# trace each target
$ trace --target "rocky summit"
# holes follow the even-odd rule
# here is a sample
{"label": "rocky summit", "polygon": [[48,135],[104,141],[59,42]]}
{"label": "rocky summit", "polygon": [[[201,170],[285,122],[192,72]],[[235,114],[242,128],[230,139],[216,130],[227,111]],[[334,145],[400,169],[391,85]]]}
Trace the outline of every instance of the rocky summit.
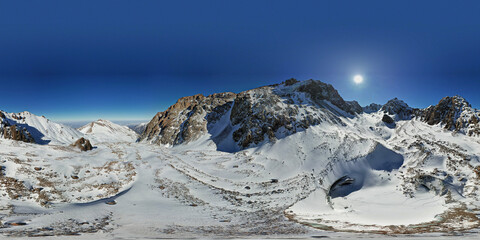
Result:
{"label": "rocky summit", "polygon": [[345,101],[331,85],[319,81],[311,80],[300,82],[290,79],[280,84],[261,87],[236,94],[231,92],[214,94],[208,96],[198,95],[182,98],[164,112],[157,113],[147,126],[140,138],[141,141],[151,142],[161,144],[175,145],[196,140],[205,133],[210,133],[219,145],[229,149],[242,149],[259,144],[265,141],[274,141],[279,138],[304,130],[310,126],[319,124],[325,121],[343,124],[337,116],[351,117],[362,112],[362,107],[355,101]]}
{"label": "rocky summit", "polygon": [[241,92],[237,94],[229,92],[213,94],[205,97],[201,94],[181,98],[164,112],[160,112],[148,123],[140,137],[140,141],[159,144],[174,145],[191,142],[196,140],[208,133],[215,142],[220,150],[235,151],[258,145],[264,142],[273,142],[284,137],[306,129],[311,126],[326,122],[342,125],[346,123],[337,117],[351,118],[360,113],[371,113],[380,111],[385,113],[384,122],[391,123],[396,120],[408,120],[414,118],[419,118],[431,125],[440,123],[444,125],[446,129],[459,131],[461,130],[470,135],[479,134],[478,121],[479,117],[477,111],[472,109],[468,103],[461,97],[447,97],[441,100],[438,105],[422,109],[411,108],[403,101],[397,98],[393,98],[383,105],[373,103],[363,108],[355,101],[345,101],[333,86],[316,80],[299,81],[295,79],[288,79],[282,83],[257,88]]}
{"label": "rocky summit", "polygon": [[11,120],[10,122],[4,112],[0,111],[0,137],[2,137],[6,139],[10,139],[20,141],[34,143],[35,141],[31,134],[30,133],[26,128],[21,126],[17,126],[16,123],[12,123]]}
{"label": "rocky summit", "polygon": [[[26,237],[30,236],[79,235],[86,238],[131,238],[139,232],[143,238],[181,238],[223,236],[262,236],[270,234],[287,238],[319,236],[348,238],[360,233],[394,234],[443,233],[471,234],[480,228],[480,165],[479,112],[460,96],[442,98],[437,105],[421,109],[411,107],[396,97],[383,104],[371,104],[362,108],[357,102],[344,100],[333,86],[320,81],[288,79],[284,82],[236,93],[226,92],[205,96],[201,94],[182,98],[165,111],[157,113],[149,123],[138,125],[144,129],[137,142],[137,133],[125,126],[101,119],[74,129],[28,112],[14,113],[0,112],[0,206],[2,206],[0,236]],[[341,235],[337,232],[346,232],[353,235]]]}
{"label": "rocky summit", "polygon": [[419,117],[430,125],[442,124],[445,129],[465,133],[469,135],[480,135],[480,129],[478,124],[480,116],[480,112],[472,107],[463,97],[458,96],[446,97],[441,99],[437,105],[428,107],[419,112]]}

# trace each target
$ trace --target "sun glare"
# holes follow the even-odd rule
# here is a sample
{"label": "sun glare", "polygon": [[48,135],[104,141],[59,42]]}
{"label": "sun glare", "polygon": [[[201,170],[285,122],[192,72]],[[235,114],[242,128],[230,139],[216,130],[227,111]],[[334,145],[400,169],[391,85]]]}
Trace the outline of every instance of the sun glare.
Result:
{"label": "sun glare", "polygon": [[359,75],[355,75],[353,79],[356,84],[361,84],[363,81],[363,76]]}

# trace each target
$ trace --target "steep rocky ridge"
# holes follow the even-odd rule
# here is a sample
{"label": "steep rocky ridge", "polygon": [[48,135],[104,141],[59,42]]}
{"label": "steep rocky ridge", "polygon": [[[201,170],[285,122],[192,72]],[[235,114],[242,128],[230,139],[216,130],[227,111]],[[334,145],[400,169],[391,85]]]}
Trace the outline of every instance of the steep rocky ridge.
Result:
{"label": "steep rocky ridge", "polygon": [[106,142],[134,142],[138,139],[138,134],[131,129],[126,126],[122,126],[114,123],[108,120],[98,119],[77,129],[87,137],[92,140],[93,143]]}
{"label": "steep rocky ridge", "polygon": [[9,113],[1,111],[0,119],[2,127],[2,133],[4,138],[9,138],[22,141],[33,142],[40,144],[72,144],[76,139],[80,138],[83,134],[72,128],[52,121],[43,116],[38,116],[26,111],[18,113]]}
{"label": "steep rocky ridge", "polygon": [[399,98],[395,98],[390,100],[387,103],[381,107],[380,111],[382,111],[388,114],[393,115],[395,116],[395,120],[408,120],[412,118],[412,115],[414,111],[415,110],[410,107],[404,101],[397,99]]}
{"label": "steep rocky ridge", "polygon": [[166,111],[157,113],[151,121],[147,125],[140,139],[153,143],[175,145],[194,140],[207,132],[207,120],[214,121],[221,115],[225,114],[231,106],[236,95],[235,93],[224,93],[214,94],[207,96],[200,94],[192,96],[180,98],[175,104],[169,107]]}
{"label": "steep rocky ridge", "polygon": [[258,145],[264,142],[273,142],[284,137],[306,129],[311,126],[327,122],[341,125],[345,124],[343,119],[355,117],[356,114],[364,112],[369,113],[380,111],[387,115],[383,119],[392,123],[391,127],[396,127],[391,120],[396,121],[419,119],[431,125],[440,123],[447,129],[471,135],[478,135],[480,131],[478,126],[479,118],[478,110],[474,110],[462,97],[447,97],[441,100],[438,105],[422,109],[413,108],[398,98],[391,99],[384,105],[372,104],[363,108],[355,101],[345,101],[331,85],[316,80],[298,81],[294,79],[290,79],[282,83],[257,88],[241,92],[237,94],[228,92],[204,96],[200,94],[179,99],[175,104],[169,107],[166,111],[157,113],[147,125],[139,140],[156,144],[175,145],[195,141],[206,134],[210,134],[211,139],[216,143],[219,150],[230,151],[236,151]]}
{"label": "steep rocky ridge", "polygon": [[182,98],[164,112],[157,113],[147,126],[139,140],[160,144],[175,145],[195,140],[206,133],[210,133],[217,144],[226,150],[236,150],[253,146],[265,141],[274,141],[325,121],[340,124],[344,124],[338,116],[351,117],[362,112],[361,106],[355,101],[345,101],[331,85],[320,81],[310,80],[299,82],[291,78],[284,83],[261,87],[239,93],[225,93],[213,94],[206,97],[201,94]]}
{"label": "steep rocky ridge", "polygon": [[376,112],[380,110],[382,107],[382,105],[381,104],[371,103],[371,104],[364,107],[362,107],[363,112],[368,113]]}
{"label": "steep rocky ridge", "polygon": [[480,127],[479,123],[480,115],[480,111],[476,109],[472,108],[471,104],[466,101],[462,96],[454,96],[452,97],[448,96],[441,99],[437,105],[428,107],[424,109],[412,108],[408,106],[405,102],[396,98],[389,100],[386,104],[381,107],[380,111],[393,116],[395,120],[408,120],[412,118],[415,118],[425,122],[430,125],[440,124],[445,129],[466,134],[470,136],[476,136],[480,135]]}
{"label": "steep rocky ridge", "polygon": [[12,126],[7,119],[6,115],[1,111],[0,112],[0,137],[2,137],[6,139],[10,139],[19,141],[30,142],[34,143],[35,141],[34,139],[25,127],[21,127],[14,124]]}
{"label": "steep rocky ridge", "polygon": [[418,112],[418,117],[430,125],[441,124],[445,129],[460,132],[462,132],[471,136],[480,134],[480,127],[478,123],[480,118],[480,112],[476,109],[472,108],[470,104],[463,97],[457,96],[447,97],[441,99],[437,105],[429,107]]}

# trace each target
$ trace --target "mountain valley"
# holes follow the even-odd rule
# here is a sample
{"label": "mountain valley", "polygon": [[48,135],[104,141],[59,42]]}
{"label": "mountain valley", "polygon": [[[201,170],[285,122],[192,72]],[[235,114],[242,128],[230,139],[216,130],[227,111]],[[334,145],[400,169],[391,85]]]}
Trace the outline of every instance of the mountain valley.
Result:
{"label": "mountain valley", "polygon": [[[127,127],[100,119],[77,129],[56,123],[28,112],[16,113],[0,112],[0,233],[9,237],[60,236],[76,239],[107,238],[117,239],[146,238],[236,237],[249,238],[274,234],[280,238],[328,237],[337,239],[370,237],[399,239],[412,235],[418,238],[461,236],[474,239],[480,235],[480,112],[460,96],[444,97],[436,104],[423,109],[412,108],[396,97],[382,105],[374,104],[362,107],[355,101],[345,101],[332,85],[316,80],[299,81],[290,79],[278,84],[261,87],[237,93],[230,92],[183,97],[163,112],[157,113],[150,122]],[[93,146],[83,151],[72,144],[83,138]]]}

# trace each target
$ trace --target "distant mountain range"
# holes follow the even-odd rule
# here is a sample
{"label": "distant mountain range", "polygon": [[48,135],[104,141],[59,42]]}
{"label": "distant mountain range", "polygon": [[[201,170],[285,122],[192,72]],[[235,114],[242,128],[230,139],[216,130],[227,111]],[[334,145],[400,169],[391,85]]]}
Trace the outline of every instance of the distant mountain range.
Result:
{"label": "distant mountain range", "polygon": [[193,141],[207,133],[218,146],[219,150],[236,151],[268,142],[275,142],[276,140],[325,122],[341,125],[346,124],[339,117],[354,118],[356,114],[382,112],[394,121],[416,119],[423,121],[430,125],[440,125],[446,129],[470,136],[478,136],[480,132],[480,111],[473,108],[462,96],[445,97],[436,104],[423,109],[412,108],[401,100],[394,98],[383,105],[373,103],[362,108],[356,101],[345,101],[331,85],[316,80],[298,81],[293,78],[282,83],[253,89],[236,94],[230,92],[214,94],[208,96],[198,95],[182,98],[164,112],[157,113],[149,123],[127,124],[129,130],[108,120],[98,120],[84,125],[76,129],[27,112],[15,113],[0,112],[0,137],[42,144],[69,144],[83,135],[96,136],[98,141],[109,141],[113,139],[125,141],[135,141],[139,133],[139,141],[161,144],[176,145]]}
{"label": "distant mountain range", "polygon": [[273,142],[280,138],[302,131],[313,125],[317,125],[326,122],[341,125],[346,123],[338,117],[354,118],[356,114],[382,112],[396,121],[414,119],[418,119],[432,125],[440,124],[446,129],[471,136],[478,136],[480,132],[478,121],[480,117],[480,111],[474,108],[461,96],[446,97],[440,100],[437,105],[422,109],[415,109],[410,107],[404,102],[395,98],[383,105],[371,104],[362,108],[356,101],[345,101],[331,85],[320,81],[310,80],[300,82],[290,79],[281,84],[262,87],[242,92],[237,94],[228,92],[206,96],[198,95],[182,98],[164,112],[160,112],[149,122],[140,138],[141,141],[162,144],[175,145],[193,141],[207,133],[216,142],[220,150],[230,150],[235,151],[267,142]]}
{"label": "distant mountain range", "polygon": [[250,235],[308,233],[314,228],[326,234],[333,232],[400,234],[440,232],[466,232],[480,227],[480,112],[460,96],[444,97],[436,104],[423,109],[413,108],[396,97],[383,104],[372,104],[362,107],[355,101],[345,101],[333,86],[316,80],[299,81],[290,79],[281,83],[237,93],[230,92],[183,97],[165,111],[157,113],[150,122],[122,126],[107,120],[97,120],[76,129],[27,112],[17,113],[0,112],[0,204],[20,211],[8,210],[0,218],[3,224],[0,233],[18,236],[37,236],[36,234],[71,235],[72,231],[78,233],[104,232],[109,235],[112,229],[123,229],[126,237],[132,229],[149,237],[171,237],[171,232],[199,234]]}

